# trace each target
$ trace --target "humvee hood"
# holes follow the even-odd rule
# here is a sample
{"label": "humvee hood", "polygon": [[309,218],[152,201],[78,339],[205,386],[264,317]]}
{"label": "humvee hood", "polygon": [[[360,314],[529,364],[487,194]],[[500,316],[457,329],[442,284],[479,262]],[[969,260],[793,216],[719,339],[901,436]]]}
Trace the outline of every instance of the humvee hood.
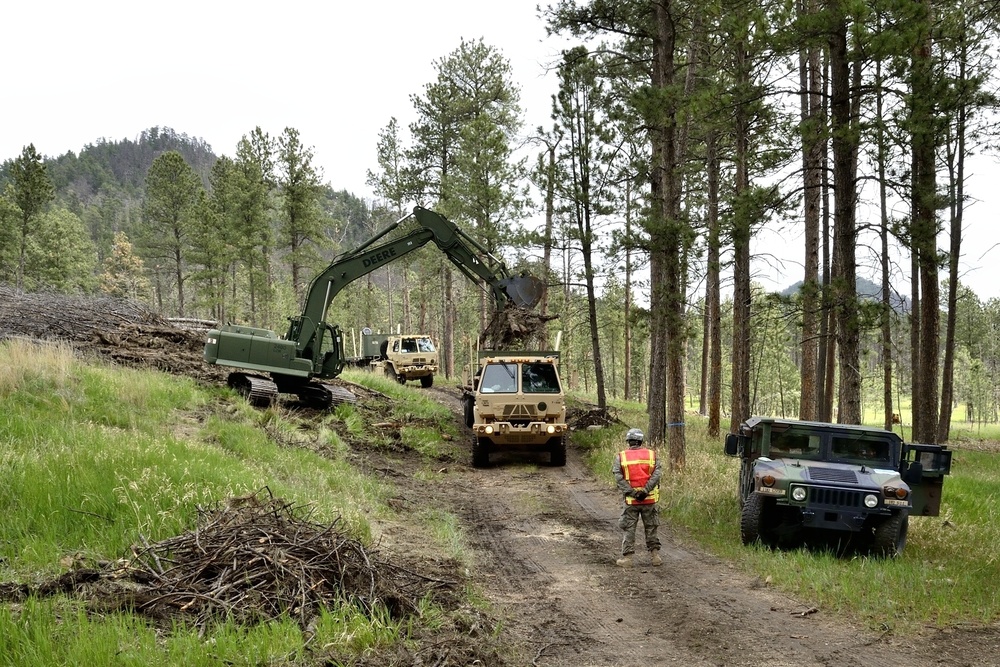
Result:
{"label": "humvee hood", "polygon": [[816,483],[853,485],[877,488],[890,484],[904,485],[898,471],[886,468],[871,467],[867,465],[827,462],[816,462],[799,459],[769,459],[761,456],[756,471],[760,475],[770,472],[776,477],[790,480]]}

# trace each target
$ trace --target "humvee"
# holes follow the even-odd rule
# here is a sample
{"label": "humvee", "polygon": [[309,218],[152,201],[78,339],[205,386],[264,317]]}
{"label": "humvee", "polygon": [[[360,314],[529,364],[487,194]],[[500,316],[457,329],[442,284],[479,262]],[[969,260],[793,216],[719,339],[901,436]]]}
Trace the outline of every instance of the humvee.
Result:
{"label": "humvee", "polygon": [[479,355],[479,365],[471,385],[463,393],[464,422],[472,431],[472,466],[487,467],[491,452],[514,450],[548,452],[551,465],[564,466],[566,461],[566,440],[568,431],[565,398],[558,371],[559,352],[552,351],[500,352],[483,350]]}
{"label": "humvee", "polygon": [[840,537],[839,542],[853,544],[890,558],[904,552],[910,516],[938,516],[944,477],[950,473],[952,452],[942,445],[906,444],[898,434],[880,428],[753,416],[741,425],[739,433],[726,436],[725,454],[740,457],[739,490],[741,539],[744,544],[762,543],[771,547],[799,544],[810,536]]}
{"label": "humvee", "polygon": [[438,369],[438,353],[430,336],[412,334],[410,335],[390,335],[380,342],[380,359],[377,363],[382,365],[385,373],[388,377],[403,384],[410,380],[419,380],[423,388],[432,387],[434,376]]}

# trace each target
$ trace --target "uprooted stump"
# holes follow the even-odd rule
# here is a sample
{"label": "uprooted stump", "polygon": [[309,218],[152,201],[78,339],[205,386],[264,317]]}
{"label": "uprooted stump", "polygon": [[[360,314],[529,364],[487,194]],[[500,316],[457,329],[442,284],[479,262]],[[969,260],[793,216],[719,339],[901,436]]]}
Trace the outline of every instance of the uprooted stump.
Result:
{"label": "uprooted stump", "polygon": [[548,321],[556,319],[557,315],[542,315],[530,309],[521,307],[508,303],[504,309],[496,311],[480,336],[480,347],[484,349],[511,349],[521,347],[528,342],[540,339],[545,330],[545,326]]}

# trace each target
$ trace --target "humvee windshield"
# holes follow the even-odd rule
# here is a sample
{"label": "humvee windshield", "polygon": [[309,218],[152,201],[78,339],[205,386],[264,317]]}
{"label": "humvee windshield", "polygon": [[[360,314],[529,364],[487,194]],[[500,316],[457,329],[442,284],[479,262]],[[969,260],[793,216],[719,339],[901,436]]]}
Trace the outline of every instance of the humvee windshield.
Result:
{"label": "humvee windshield", "polygon": [[811,458],[820,456],[821,444],[821,439],[819,435],[798,432],[790,430],[780,431],[772,428],[769,449],[765,454],[771,458],[781,458],[785,457],[798,458]]}
{"label": "humvee windshield", "polygon": [[522,366],[522,391],[525,393],[559,393],[560,389],[556,370],[554,365],[550,363],[524,363]]}
{"label": "humvee windshield", "polygon": [[879,439],[873,439],[861,437],[835,436],[832,439],[832,452],[834,457],[852,462],[868,463],[891,464],[891,451],[889,442]]}

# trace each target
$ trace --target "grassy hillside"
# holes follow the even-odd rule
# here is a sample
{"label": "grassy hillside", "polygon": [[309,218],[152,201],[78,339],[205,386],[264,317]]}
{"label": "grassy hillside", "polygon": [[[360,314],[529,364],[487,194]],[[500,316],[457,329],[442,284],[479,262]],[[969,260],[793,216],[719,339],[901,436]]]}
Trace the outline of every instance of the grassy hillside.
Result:
{"label": "grassy hillside", "polygon": [[[297,609],[250,624],[233,621],[246,616],[239,600],[207,619],[164,604],[177,591],[157,587],[160,574],[180,568],[165,559],[147,565],[145,579],[136,576],[142,555],[156,552],[149,547],[187,533],[204,551],[208,529],[195,527],[208,509],[224,507],[228,499],[265,493],[307,511],[299,527],[334,526],[337,545],[347,545],[365,562],[363,575],[392,585],[392,578],[415,567],[397,568],[392,555],[374,548],[380,527],[394,520],[388,483],[359,471],[349,443],[356,438],[375,453],[391,439],[365,430],[371,418],[346,405],[308,429],[292,413],[253,410],[226,390],[207,390],[184,378],[79,361],[67,347],[4,342],[0,344],[0,513],[0,665],[117,664],[158,665],[271,664],[358,664],[357,656],[374,656],[372,664],[390,664],[379,655],[405,656],[416,635],[451,645],[474,644],[481,656],[491,655],[490,638],[454,632],[455,625],[470,626],[460,570],[466,565],[456,560],[448,578],[460,583],[446,594],[418,591],[389,607],[380,597],[344,596],[324,609]],[[419,444],[431,427],[438,433],[454,429],[450,413],[434,403],[412,401],[404,406],[411,428],[403,432]],[[442,518],[410,516],[424,526],[427,552],[461,557],[454,532],[441,531]],[[140,610],[138,587],[160,603],[148,608],[173,611],[171,618],[158,618]],[[384,394],[407,391],[378,376],[362,377]],[[254,597],[256,582],[246,581],[244,597],[254,613],[265,605]],[[385,398],[383,418],[396,419],[399,402]],[[266,556],[263,537],[244,548]],[[191,595],[187,608],[208,608]],[[490,628],[489,620],[479,619],[472,626]]]}

